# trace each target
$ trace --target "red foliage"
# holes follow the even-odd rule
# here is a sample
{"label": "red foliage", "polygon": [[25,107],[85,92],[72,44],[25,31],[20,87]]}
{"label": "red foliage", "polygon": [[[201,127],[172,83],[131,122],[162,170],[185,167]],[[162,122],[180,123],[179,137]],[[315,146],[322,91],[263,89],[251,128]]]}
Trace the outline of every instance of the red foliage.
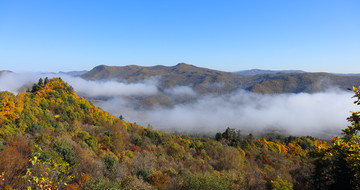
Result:
{"label": "red foliage", "polygon": [[141,152],[142,150],[139,146],[133,145],[131,149],[130,150],[134,152]]}
{"label": "red foliage", "polygon": [[268,158],[267,154],[263,151],[261,152],[261,156],[262,160],[261,158],[263,164],[269,164],[267,165],[272,164],[272,161]]}
{"label": "red foliage", "polygon": [[110,149],[107,145],[103,145],[99,148],[102,150],[110,151]]}
{"label": "red foliage", "polygon": [[13,147],[15,147],[18,152],[22,154],[24,158],[28,157],[31,153],[31,146],[30,148],[29,144],[23,136],[19,136],[17,137],[16,137],[14,141],[11,143]]}

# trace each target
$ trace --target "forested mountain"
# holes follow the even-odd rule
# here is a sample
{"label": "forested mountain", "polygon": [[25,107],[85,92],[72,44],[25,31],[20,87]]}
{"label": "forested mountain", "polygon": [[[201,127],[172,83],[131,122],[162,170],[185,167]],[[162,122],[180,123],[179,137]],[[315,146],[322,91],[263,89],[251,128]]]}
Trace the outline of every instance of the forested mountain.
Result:
{"label": "forested mountain", "polygon": [[[29,92],[16,95],[5,91],[0,93],[0,189],[163,189],[315,189],[315,187],[337,185],[344,181],[355,188],[352,175],[358,176],[358,173],[347,173],[352,179],[345,181],[332,176],[328,171],[336,172],[336,163],[330,166],[331,162],[322,162],[322,160],[333,160],[330,155],[338,155],[337,159],[341,159],[344,154],[328,154],[332,149],[327,148],[324,142],[310,137],[284,137],[277,135],[268,135],[263,138],[241,133],[232,129],[217,133],[215,137],[204,137],[176,136],[153,130],[150,125],[146,128],[133,123],[128,123],[105,112],[95,107],[89,102],[76,94],[70,86],[59,78],[40,80]],[[345,165],[353,163],[351,159],[358,159],[359,153],[357,149],[350,152],[356,156],[346,157]],[[338,140],[339,144],[351,142],[353,137],[349,131],[349,136],[343,141]],[[349,165],[351,169],[345,170],[351,172],[358,165]],[[348,128],[351,132],[357,129]],[[356,143],[353,147],[360,147]],[[324,155],[328,157],[322,159]]]}
{"label": "forested mountain", "polygon": [[190,86],[198,93],[202,94],[211,93],[217,93],[226,94],[241,89],[245,89],[252,92],[263,93],[295,93],[306,92],[311,93],[323,91],[335,87],[342,89],[352,88],[351,87],[360,83],[360,76],[348,76],[325,73],[306,73],[299,71],[289,71],[285,73],[246,75],[241,75],[233,73],[213,70],[198,67],[183,63],[170,67],[163,66],[143,67],[134,65],[121,67],[119,66],[109,66],[101,65],[82,75],[81,77],[88,80],[111,80],[125,81],[130,83],[142,81],[146,80],[152,77],[157,77],[160,82],[160,89],[171,88],[177,86]]}
{"label": "forested mountain", "polygon": [[[191,65],[181,63],[171,67],[163,66],[144,67],[132,65],[128,66],[109,66],[101,65],[82,75],[81,77],[87,80],[101,81],[108,80],[114,80],[126,83],[146,83],[149,81],[155,81],[158,93],[154,95],[150,95],[131,97],[126,97],[128,102],[134,104],[137,109],[147,109],[155,107],[164,107],[169,108],[181,104],[190,104],[194,102],[205,95],[213,96],[217,96],[237,94],[240,91],[247,91],[257,93],[270,94],[293,93],[313,93],[336,89],[344,90],[360,84],[360,76],[345,76],[326,73],[283,73],[269,74],[247,75],[241,75],[229,72],[225,72],[202,68]],[[168,92],[174,89],[185,87],[188,90],[193,92],[191,96],[179,95],[175,96]]]}
{"label": "forested mountain", "polygon": [[250,91],[260,93],[298,93],[303,92],[312,93],[334,88],[338,88],[344,90],[360,84],[360,76],[342,76],[333,74],[325,73],[293,73],[287,74],[281,73],[279,74],[272,74],[256,75],[253,79],[257,83],[247,88]]}
{"label": "forested mountain", "polygon": [[243,88],[251,86],[251,82],[250,77],[234,74],[236,73],[218,71],[194,66],[183,63],[180,63],[172,67],[162,66],[144,67],[132,65],[123,67],[115,66],[107,66],[103,65],[95,67],[90,71],[81,76],[83,78],[89,80],[104,80],[115,79],[119,81],[125,81],[130,83],[139,82],[150,79],[154,77],[159,80],[160,84],[159,85],[160,89],[170,88],[178,86],[190,86],[197,92],[202,94],[205,93],[218,93],[234,91],[240,87]]}

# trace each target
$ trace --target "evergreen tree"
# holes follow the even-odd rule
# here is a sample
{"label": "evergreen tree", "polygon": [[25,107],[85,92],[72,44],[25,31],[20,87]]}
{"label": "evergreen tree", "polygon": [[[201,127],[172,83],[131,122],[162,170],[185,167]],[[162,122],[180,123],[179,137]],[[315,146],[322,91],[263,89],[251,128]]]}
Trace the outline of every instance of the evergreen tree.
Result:
{"label": "evergreen tree", "polygon": [[47,76],[44,80],[44,85],[46,85],[49,81],[48,77]]}
{"label": "evergreen tree", "polygon": [[43,86],[44,85],[43,80],[41,77],[38,82],[39,87],[40,86]]}

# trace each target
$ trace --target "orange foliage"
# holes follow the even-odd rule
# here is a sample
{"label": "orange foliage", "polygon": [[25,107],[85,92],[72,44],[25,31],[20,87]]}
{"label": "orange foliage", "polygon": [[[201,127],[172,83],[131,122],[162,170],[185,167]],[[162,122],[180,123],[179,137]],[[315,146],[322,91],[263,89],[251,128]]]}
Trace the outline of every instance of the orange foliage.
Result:
{"label": "orange foliage", "polygon": [[88,182],[89,178],[90,180],[90,175],[82,173],[81,176],[80,180],[79,181],[80,186],[82,184],[86,184],[84,183]]}
{"label": "orange foliage", "polygon": [[150,176],[147,180],[148,182],[154,186],[159,187],[163,186],[168,180],[168,177],[162,174],[154,174]]}
{"label": "orange foliage", "polygon": [[14,188],[22,183],[24,184],[24,179],[20,178],[26,173],[26,168],[29,163],[27,159],[20,153],[19,153],[15,147],[10,147],[10,146],[5,148],[1,153],[0,151],[0,173],[2,176],[2,180],[0,180],[0,189],[4,189],[6,186],[10,187],[14,187]]}
{"label": "orange foliage", "polygon": [[130,150],[134,152],[141,152],[142,150],[139,146],[133,145]]}
{"label": "orange foliage", "polygon": [[102,145],[100,148],[101,150],[110,151],[110,148],[106,145]]}
{"label": "orange foliage", "polygon": [[82,188],[78,185],[76,184],[75,184],[71,184],[67,185],[64,189],[65,190],[78,190]]}

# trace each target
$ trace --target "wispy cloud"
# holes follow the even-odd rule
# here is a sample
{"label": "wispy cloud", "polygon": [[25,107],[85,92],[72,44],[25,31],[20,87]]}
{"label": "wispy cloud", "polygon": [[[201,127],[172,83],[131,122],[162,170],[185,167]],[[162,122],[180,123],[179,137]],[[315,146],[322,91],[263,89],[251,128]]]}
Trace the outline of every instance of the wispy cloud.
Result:
{"label": "wispy cloud", "polygon": [[121,82],[111,81],[87,81],[81,78],[67,76],[63,76],[63,79],[73,86],[76,92],[84,96],[89,97],[102,97],[125,96],[130,96],[151,95],[155,95],[158,91],[157,86],[153,84],[145,82],[141,83],[134,83],[130,84]]}
{"label": "wispy cloud", "polygon": [[196,93],[191,87],[187,86],[177,86],[173,88],[169,88],[165,89],[165,93],[166,93],[172,96],[193,96],[197,95]]}

